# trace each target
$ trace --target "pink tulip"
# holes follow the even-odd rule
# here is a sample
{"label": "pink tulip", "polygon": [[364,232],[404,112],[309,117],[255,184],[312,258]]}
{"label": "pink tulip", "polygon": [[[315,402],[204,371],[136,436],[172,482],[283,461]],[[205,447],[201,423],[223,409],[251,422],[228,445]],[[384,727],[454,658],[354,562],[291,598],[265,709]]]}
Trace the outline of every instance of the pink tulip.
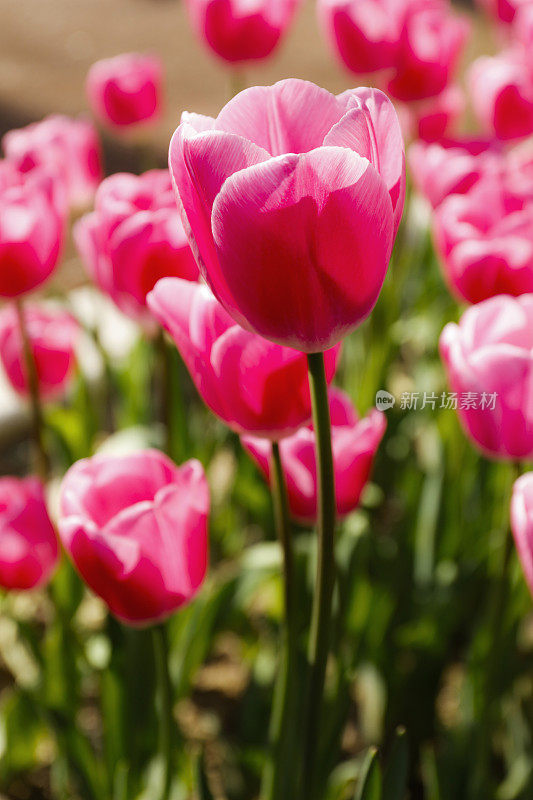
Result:
{"label": "pink tulip", "polygon": [[200,588],[206,574],[208,555],[207,523],[209,510],[209,492],[202,466],[194,459],[177,468],[165,455],[153,450],[148,450],[125,456],[97,456],[77,462],[66,474],[61,488],[59,532],[62,542],[82,577],[91,589],[102,598],[117,617],[130,624],[146,624],[163,619],[192,599]]}
{"label": "pink tulip", "polygon": [[0,585],[9,590],[27,590],[39,587],[48,582],[56,566],[59,557],[58,542],[46,508],[43,485],[37,478],[20,479],[12,477],[2,477],[0,481]]}
{"label": "pink tulip", "polygon": [[291,23],[301,0],[234,0],[185,0],[192,24],[197,34],[215,54],[227,62],[236,63],[264,59],[271,55]]}
{"label": "pink tulip", "polygon": [[83,217],[74,227],[74,238],[81,257],[91,277],[102,290],[111,297],[119,308],[133,318],[149,323],[152,319],[146,306],[146,295],[161,277],[175,276],[194,281],[198,279],[198,270],[177,211],[168,170],[153,170],[138,176],[121,173],[115,174],[103,181],[97,192],[94,212]]}
{"label": "pink tulip", "polygon": [[469,29],[466,20],[451,13],[450,4],[444,0],[318,0],[319,16],[329,38],[348,69],[357,74],[380,72],[390,94],[400,100],[410,102],[435,96],[444,91],[453,75]]}
{"label": "pink tulip", "polygon": [[468,302],[475,303],[498,294],[518,295],[533,292],[533,203],[508,192],[500,180],[489,178],[481,181],[467,194],[451,196],[440,205],[434,216],[435,241],[446,278],[453,291]]}
{"label": "pink tulip", "polygon": [[[290,434],[311,418],[311,403],[308,384],[306,358],[302,353],[270,342],[240,327],[216,300],[207,286],[169,277],[159,282],[148,298],[148,304],[154,315],[172,336],[199,392],[210,409],[235,431],[276,439]],[[327,379],[331,381],[334,376],[339,347],[325,354]]]}
{"label": "pink tulip", "polygon": [[51,115],[40,122],[32,124],[20,129],[9,131],[3,138],[2,143],[7,157],[16,163],[21,172],[29,172],[40,166],[48,166],[59,174],[65,185],[70,205],[74,207],[83,207],[90,202],[102,177],[100,146],[95,128],[90,121],[81,118],[75,119],[60,115]]}
{"label": "pink tulip", "polygon": [[463,315],[458,325],[451,323],[444,328],[440,338],[440,349],[452,391],[457,393],[459,417],[466,432],[473,441],[486,455],[507,459],[531,458],[533,454],[533,407],[531,391],[533,372],[531,353],[533,346],[533,295],[529,294],[516,298],[505,295],[494,297],[469,308]]}
{"label": "pink tulip", "polygon": [[455,140],[451,139],[433,143],[416,142],[411,145],[408,152],[408,158],[412,178],[417,189],[435,209],[450,195],[466,193],[485,176],[498,173],[501,167],[501,154],[490,140],[476,139]]}
{"label": "pink tulip", "polygon": [[510,140],[523,138],[533,133],[533,66],[520,49],[505,51],[494,57],[483,57],[476,59],[469,72],[469,85],[475,112],[483,126],[501,140]]}
{"label": "pink tulip", "polygon": [[[74,345],[78,332],[78,325],[72,316],[62,311],[53,311],[34,305],[27,304],[24,309],[25,322],[36,367],[41,397],[45,399],[52,399],[63,394],[71,377],[75,361]],[[11,384],[18,393],[26,396],[29,391],[26,371],[24,350],[17,314],[13,306],[7,306],[0,313],[0,359]]]}
{"label": "pink tulip", "polygon": [[340,57],[349,70],[359,75],[372,73],[387,69],[391,69],[395,66],[398,48],[403,22],[403,4],[393,0],[318,0],[318,8],[319,20],[334,50]]}
{"label": "pink tulip", "polygon": [[403,110],[405,114],[406,126],[410,138],[417,139],[427,142],[439,142],[447,136],[465,109],[465,99],[463,91],[457,85],[451,85],[435,97],[405,106]]}
{"label": "pink tulip", "polygon": [[[335,486],[337,513],[339,517],[345,516],[357,507],[363,489],[368,480],[375,454],[385,431],[386,423],[385,414],[373,408],[366,417],[359,420],[351,402],[347,395],[337,389],[329,389],[332,429],[332,445],[335,475]],[[310,426],[299,429],[293,436],[280,441],[280,454],[286,480],[290,511],[295,519],[305,523],[312,523],[316,520],[317,506],[317,484],[314,428]],[[255,460],[269,482],[271,472],[271,445],[268,441],[245,435],[242,440],[244,446]]]}
{"label": "pink tulip", "polygon": [[271,87],[254,87],[238,94],[215,119],[185,113],[170,145],[170,168],[179,196],[183,222],[202,273],[215,295],[240,325],[273,341],[305,352],[324,351],[340,341],[370,313],[380,292],[403,208],[405,181],[403,144],[397,116],[391,103],[379,90],[359,89],[335,96],[309,82],[287,79]]}
{"label": "pink tulip", "polygon": [[44,171],[38,170],[25,177],[7,160],[0,164],[0,297],[12,298],[27,293],[43,283],[49,278],[57,265],[62,248],[65,222],[65,208],[63,192],[51,175]]}
{"label": "pink tulip", "polygon": [[442,0],[411,0],[406,5],[406,14],[399,45],[395,68],[395,73],[387,85],[387,91],[394,97],[405,102],[420,100],[440,94],[446,87],[453,76],[470,28],[467,20],[452,13],[450,4]]}
{"label": "pink tulip", "polygon": [[520,477],[514,484],[511,502],[511,527],[526,580],[533,595],[533,472],[528,472]]}
{"label": "pink tulip", "polygon": [[98,61],[92,65],[87,76],[86,88],[89,104],[97,119],[105,125],[120,129],[136,126],[157,120],[161,112],[162,98],[163,66],[159,58],[149,55],[130,53]]}
{"label": "pink tulip", "polygon": [[478,0],[479,5],[487,11],[495,19],[500,22],[507,24],[512,23],[517,12],[523,6],[530,2],[530,0]]}

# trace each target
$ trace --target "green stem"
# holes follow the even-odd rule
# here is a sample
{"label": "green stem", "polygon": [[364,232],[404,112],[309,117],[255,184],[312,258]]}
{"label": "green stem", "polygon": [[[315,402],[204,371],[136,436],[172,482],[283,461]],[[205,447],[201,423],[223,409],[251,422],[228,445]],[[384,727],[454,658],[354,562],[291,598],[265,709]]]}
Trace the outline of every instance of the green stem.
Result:
{"label": "green stem", "polygon": [[283,556],[284,610],[283,652],[278,681],[276,686],[270,733],[272,749],[272,761],[268,764],[263,781],[262,796],[265,800],[292,800],[294,793],[295,760],[298,740],[301,734],[298,728],[297,707],[298,659],[297,641],[296,592],[293,545],[286,485],[280,454],[279,444],[275,441],[272,445],[271,476],[272,496],[276,529]]}
{"label": "green stem", "polygon": [[334,471],[331,440],[331,422],[323,353],[308,354],[308,370],[313,412],[313,421],[316,444],[318,511],[317,533],[318,539],[317,568],[308,653],[310,672],[306,712],[306,723],[303,729],[305,738],[302,783],[302,798],[310,800],[316,791],[315,772],[318,750],[318,742],[325,685],[326,670],[329,651],[333,593],[335,578],[334,544],[336,509],[335,498]]}
{"label": "green stem", "polygon": [[169,800],[172,777],[172,740],[173,714],[172,689],[168,665],[168,648],[166,631],[164,625],[157,625],[152,628],[152,634],[157,675],[159,718],[159,745],[163,768],[163,780],[162,778],[160,800]]}
{"label": "green stem", "polygon": [[32,431],[35,448],[36,470],[41,480],[46,481],[49,476],[50,467],[48,455],[44,443],[44,429],[42,407],[40,395],[37,368],[28,331],[25,313],[22,298],[16,298],[15,304],[22,341],[28,389],[29,393],[32,419]]}
{"label": "green stem", "polygon": [[247,88],[247,84],[245,76],[243,72],[237,68],[232,68],[230,71],[230,100],[242,91]]}
{"label": "green stem", "polygon": [[[489,649],[485,657],[485,677],[483,689],[482,706],[478,727],[477,757],[474,761],[470,797],[474,800],[484,800],[488,795],[490,780],[490,766],[491,744],[495,720],[495,702],[501,670],[501,655],[504,642],[505,626],[505,608],[509,584],[509,571],[513,549],[513,536],[510,527],[507,523],[502,529],[501,553],[502,557],[487,615]],[[521,472],[521,465],[517,463],[512,465],[511,488]]]}
{"label": "green stem", "polygon": [[156,367],[156,379],[159,385],[156,389],[156,397],[159,391],[160,420],[163,426],[164,434],[164,449],[167,455],[172,455],[172,387],[170,370],[169,355],[164,332],[161,328],[157,335],[156,342],[157,365]]}

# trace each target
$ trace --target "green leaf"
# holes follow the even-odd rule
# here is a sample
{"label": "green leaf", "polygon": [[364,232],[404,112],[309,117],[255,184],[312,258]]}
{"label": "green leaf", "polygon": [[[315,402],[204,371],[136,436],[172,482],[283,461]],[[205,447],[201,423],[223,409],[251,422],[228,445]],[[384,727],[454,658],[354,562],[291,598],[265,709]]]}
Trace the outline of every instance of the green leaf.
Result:
{"label": "green leaf", "polygon": [[399,727],[396,731],[395,737],[387,764],[384,776],[383,789],[383,800],[404,800],[407,786],[409,760],[408,743],[405,728]]}
{"label": "green leaf", "polygon": [[359,781],[354,800],[381,800],[382,796],[382,777],[376,748],[372,747],[368,751],[363,764]]}

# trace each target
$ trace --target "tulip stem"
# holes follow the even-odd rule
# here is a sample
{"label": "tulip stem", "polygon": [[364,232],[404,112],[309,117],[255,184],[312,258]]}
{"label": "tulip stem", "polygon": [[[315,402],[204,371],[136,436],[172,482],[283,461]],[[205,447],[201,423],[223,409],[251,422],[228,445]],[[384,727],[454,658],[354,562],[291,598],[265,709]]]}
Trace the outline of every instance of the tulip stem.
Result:
{"label": "tulip stem", "polygon": [[318,511],[317,535],[318,542],[316,582],[314,594],[308,652],[310,670],[305,724],[303,729],[305,738],[302,783],[302,798],[310,800],[316,791],[315,776],[318,747],[318,739],[324,695],[327,662],[329,653],[333,590],[335,579],[334,541],[336,512],[334,472],[331,438],[331,422],[323,353],[308,354],[308,370],[311,395],[316,446]]}
{"label": "tulip stem", "polygon": [[296,602],[296,592],[293,545],[286,483],[278,443],[273,441],[272,448],[271,475],[271,487],[276,529],[283,556],[284,608],[285,619],[283,636],[284,644],[278,680],[275,691],[270,734],[272,750],[272,760],[265,772],[262,795],[263,800],[292,800],[294,793],[292,785],[295,771],[294,767],[298,737],[297,698],[298,668]]}
{"label": "tulip stem", "polygon": [[172,456],[172,414],[173,410],[172,397],[172,386],[170,370],[169,355],[164,332],[161,328],[157,335],[156,344],[156,357],[158,363],[156,367],[156,377],[159,382],[159,391],[160,419],[163,427],[164,435],[164,449],[166,454]]}
{"label": "tulip stem", "polygon": [[[477,756],[474,762],[470,797],[474,800],[482,800],[489,795],[489,786],[491,742],[495,724],[494,704],[496,699],[501,671],[501,656],[504,646],[505,624],[505,607],[509,583],[509,571],[513,549],[513,535],[507,520],[502,530],[502,538],[500,543],[501,560],[496,578],[496,584],[491,595],[487,615],[489,649],[485,655],[482,706],[479,718]],[[511,465],[511,493],[515,480],[521,475],[521,466],[518,462]]]}
{"label": "tulip stem", "polygon": [[160,754],[163,768],[160,800],[169,800],[172,777],[172,741],[173,711],[172,688],[168,664],[168,650],[167,633],[165,627],[161,624],[152,627],[152,634],[157,677],[159,724],[159,742]]}
{"label": "tulip stem", "polygon": [[44,441],[44,431],[43,416],[37,368],[31,344],[23,302],[21,298],[16,298],[15,304],[22,342],[27,384],[29,393],[32,422],[32,430],[35,449],[36,470],[39,477],[45,482],[49,475],[50,464]]}

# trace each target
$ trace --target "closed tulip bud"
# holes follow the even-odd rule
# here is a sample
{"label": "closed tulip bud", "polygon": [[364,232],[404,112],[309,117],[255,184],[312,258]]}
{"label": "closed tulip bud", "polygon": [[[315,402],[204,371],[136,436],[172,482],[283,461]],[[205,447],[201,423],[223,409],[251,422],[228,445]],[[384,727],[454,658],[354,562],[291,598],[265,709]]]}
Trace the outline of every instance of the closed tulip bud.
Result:
{"label": "closed tulip bud", "polygon": [[94,211],[77,222],[74,229],[74,238],[81,257],[92,279],[109,296],[123,312],[150,325],[152,318],[146,306],[146,296],[161,277],[174,276],[196,281],[198,277],[198,269],[177,211],[168,170],[152,170],[139,176],[119,172],[103,181],[97,192]]}
{"label": "closed tulip bud", "polygon": [[190,461],[179,467],[158,451],[147,450],[121,457],[99,455],[76,463],[68,472],[61,487],[59,533],[64,546],[87,585],[106,602],[112,613],[125,622],[134,625],[150,624],[167,617],[195,596],[205,578],[208,556],[207,524],[209,509],[209,492],[200,462]]}
{"label": "closed tulip bud", "polygon": [[271,87],[253,87],[237,95],[215,119],[186,114],[170,145],[170,167],[178,194],[183,222],[202,273],[219,301],[240,325],[274,342],[306,352],[325,351],[340,341],[369,314],[377,300],[385,276],[397,227],[403,210],[405,181],[403,142],[396,113],[387,96],[375,89],[358,89],[335,96],[313,84],[298,80],[285,80]]}
{"label": "closed tulip bud", "polygon": [[[154,315],[172,336],[199,392],[210,409],[235,431],[251,433],[273,439],[288,435],[310,419],[312,412],[305,357],[301,352],[275,344],[240,327],[217,301],[207,286],[171,278],[160,280],[148,298],[148,304]],[[327,380],[331,381],[335,372],[338,351],[337,347],[325,354]]]}
{"label": "closed tulip bud", "polygon": [[504,459],[530,459],[533,455],[533,408],[531,390],[533,371],[531,356],[533,345],[533,295],[527,294],[517,298],[504,295],[494,297],[471,307],[463,315],[459,324],[451,323],[444,328],[440,338],[440,350],[452,391],[457,393],[459,418],[468,436],[487,456]]}
{"label": "closed tulip bud", "polygon": [[229,0],[185,0],[192,24],[198,36],[221,59],[234,64],[264,59],[272,54],[292,21],[301,0]]}
{"label": "closed tulip bud", "polygon": [[11,477],[2,477],[0,481],[0,585],[9,590],[27,590],[39,587],[47,583],[56,567],[59,555],[57,538],[46,508],[43,485],[35,478],[20,479]]}
{"label": "closed tulip bud", "polygon": [[468,194],[451,196],[440,205],[434,216],[435,241],[445,276],[452,290],[461,298],[473,304],[498,294],[519,295],[533,291],[533,207],[520,196],[508,191],[501,178],[492,176],[480,181]]}
{"label": "closed tulip bud", "polygon": [[475,112],[484,128],[501,140],[508,141],[523,138],[533,133],[533,68],[526,56],[520,49],[505,51],[494,57],[481,57],[474,62],[469,71],[469,86]]}
{"label": "closed tulip bud", "polygon": [[[44,399],[52,399],[64,393],[72,374],[75,363],[75,342],[79,331],[77,322],[69,313],[28,304],[24,310],[25,324],[36,369],[40,396]],[[23,395],[29,395],[29,385],[27,375],[23,341],[19,324],[18,316],[13,306],[9,306],[0,311],[0,358],[7,376],[14,390]]]}
{"label": "closed tulip bud", "polygon": [[101,123],[114,129],[126,129],[156,121],[161,114],[162,98],[163,68],[161,61],[155,56],[130,53],[98,61],[91,67],[87,76],[86,88],[89,104],[96,117]]}
{"label": "closed tulip bud", "polygon": [[62,250],[66,210],[63,191],[53,176],[44,171],[39,170],[26,177],[10,163],[0,162],[0,252],[0,297],[14,298],[31,291],[45,282],[52,274],[58,262]]}
{"label": "closed tulip bud", "polygon": [[[369,477],[374,457],[385,430],[386,422],[384,413],[373,408],[364,419],[359,419],[347,395],[337,389],[329,389],[332,432],[332,447],[335,478],[335,489],[337,516],[343,517],[355,509]],[[311,524],[315,522],[317,513],[317,478],[314,428],[310,425],[300,429],[293,435],[280,441],[280,454],[286,482],[290,512],[295,520]],[[255,460],[269,482],[271,478],[271,443],[246,435],[242,440],[244,446]]]}
{"label": "closed tulip bud", "polygon": [[64,184],[70,206],[75,208],[84,207],[90,202],[102,177],[100,146],[95,128],[91,122],[82,118],[75,119],[61,115],[51,115],[41,121],[16,130],[9,131],[3,138],[2,142],[7,158],[16,163],[21,172],[28,172],[40,167],[48,167],[57,173]]}
{"label": "closed tulip bud", "polygon": [[403,107],[405,125],[408,135],[413,139],[419,139],[425,142],[439,142],[449,135],[453,127],[464,111],[466,104],[464,94],[461,88],[455,85],[451,85],[438,95]]}
{"label": "closed tulip bud", "polygon": [[411,145],[408,152],[408,160],[412,178],[417,189],[435,209],[450,195],[465,194],[485,176],[497,174],[501,166],[501,154],[491,141],[486,139],[451,139],[433,143],[416,142]]}

